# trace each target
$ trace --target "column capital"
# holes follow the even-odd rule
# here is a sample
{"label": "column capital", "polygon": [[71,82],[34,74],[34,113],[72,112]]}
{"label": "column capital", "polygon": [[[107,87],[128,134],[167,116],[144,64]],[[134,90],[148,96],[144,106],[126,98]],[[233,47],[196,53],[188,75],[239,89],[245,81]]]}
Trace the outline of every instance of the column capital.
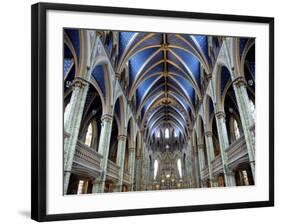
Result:
{"label": "column capital", "polygon": [[120,80],[121,78],[121,74],[119,73],[115,73],[115,78],[116,80]]}
{"label": "column capital", "polygon": [[86,86],[88,83],[87,81],[79,77],[76,77],[74,81],[73,86],[74,87],[82,88]]}
{"label": "column capital", "polygon": [[117,139],[119,140],[117,141],[126,141],[127,137],[126,135],[118,135]]}
{"label": "column capital", "polygon": [[131,151],[135,151],[136,148],[134,147],[130,147],[128,148],[129,152]]}
{"label": "column capital", "polygon": [[197,153],[198,151],[198,149],[194,146],[192,146],[194,153]]}
{"label": "column capital", "polygon": [[247,85],[246,84],[246,82],[244,77],[243,76],[239,76],[235,78],[232,83],[234,83],[232,84],[238,87]]}
{"label": "column capital", "polygon": [[213,134],[212,131],[207,131],[204,133],[206,137],[212,137]]}
{"label": "column capital", "polygon": [[207,82],[208,80],[209,82],[212,78],[212,73],[210,73],[206,75]]}
{"label": "column capital", "polygon": [[110,114],[103,114],[101,118],[101,121],[104,122],[111,122],[113,120],[113,116]]}
{"label": "column capital", "polygon": [[215,116],[220,119],[221,118],[225,118],[225,113],[223,111],[219,111],[215,113]]}

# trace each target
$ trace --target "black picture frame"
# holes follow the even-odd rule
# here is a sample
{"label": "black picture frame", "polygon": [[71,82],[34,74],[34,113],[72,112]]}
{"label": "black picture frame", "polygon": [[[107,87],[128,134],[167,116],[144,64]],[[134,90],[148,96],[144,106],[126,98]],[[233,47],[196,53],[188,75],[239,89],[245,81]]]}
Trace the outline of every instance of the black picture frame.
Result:
{"label": "black picture frame", "polygon": [[[31,218],[37,221],[47,221],[109,217],[140,215],[185,212],[228,209],[249,208],[274,206],[274,18],[233,15],[188,12],[178,11],[170,11],[128,8],[109,7],[82,5],[45,3],[38,3],[32,6],[32,12],[31,23],[32,27],[31,34],[31,59],[32,63],[31,70],[32,75],[31,90],[31,112],[32,142],[31,167]],[[263,201],[204,205],[188,206],[164,207],[154,208],[106,211],[78,213],[58,214],[50,215],[46,214],[46,143],[47,145],[46,133],[47,124],[46,99],[46,14],[48,10],[57,10],[81,12],[96,13],[107,13],[116,14],[164,17],[171,17],[223,21],[246,22],[263,23],[269,25],[269,101],[269,197],[269,201]]]}

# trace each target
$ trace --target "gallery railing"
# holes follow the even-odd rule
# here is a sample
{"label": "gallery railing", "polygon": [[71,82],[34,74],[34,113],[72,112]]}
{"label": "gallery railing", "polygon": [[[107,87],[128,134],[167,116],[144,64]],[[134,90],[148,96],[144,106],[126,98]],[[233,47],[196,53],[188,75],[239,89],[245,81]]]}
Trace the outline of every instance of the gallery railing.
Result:
{"label": "gallery railing", "polygon": [[73,166],[73,171],[77,173],[77,172],[82,174],[91,176],[92,177],[98,176],[100,173],[100,163],[102,156],[97,152],[93,149],[86,145],[82,142],[78,140],[77,142],[76,149],[74,157]]}
{"label": "gallery railing", "polygon": [[221,154],[220,154],[216,156],[212,162],[212,167],[213,173],[214,175],[218,175],[218,174],[223,172],[222,163]]}
{"label": "gallery railing", "polygon": [[244,136],[242,136],[234,142],[226,149],[228,160],[228,165],[229,169],[233,169],[238,165],[244,162],[250,161],[249,160],[247,151],[246,142]]}
{"label": "gallery railing", "polygon": [[131,180],[131,175],[127,172],[125,170],[123,177],[123,182],[129,184],[130,184]]}
{"label": "gallery railing", "polygon": [[209,171],[208,170],[208,166],[207,165],[203,168],[202,173],[202,175],[203,179],[209,178],[208,177]]}
{"label": "gallery railing", "polygon": [[115,181],[118,180],[119,176],[119,171],[120,167],[115,163],[110,160],[108,160],[107,169],[107,178]]}
{"label": "gallery railing", "polygon": [[[246,144],[244,136],[241,136],[241,137],[231,144],[226,150],[228,161],[228,165],[229,169],[233,170],[235,168],[241,163],[249,161],[247,151]],[[212,166],[213,175],[215,176],[223,172],[222,161],[221,156],[220,154],[215,157],[213,161],[211,162]],[[203,171],[202,172],[203,179],[209,178],[208,177],[208,167],[204,167]]]}

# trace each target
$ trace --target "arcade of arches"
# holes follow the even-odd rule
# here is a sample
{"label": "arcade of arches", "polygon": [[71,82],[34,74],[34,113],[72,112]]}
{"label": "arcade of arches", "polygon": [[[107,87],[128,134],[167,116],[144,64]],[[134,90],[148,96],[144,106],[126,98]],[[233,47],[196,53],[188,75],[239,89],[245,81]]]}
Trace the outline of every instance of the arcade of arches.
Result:
{"label": "arcade of arches", "polygon": [[255,40],[241,37],[228,37],[162,33],[125,32],[94,30],[64,29],[64,60],[63,64],[64,82],[64,194],[81,194],[90,193],[195,188],[254,185],[255,181]]}

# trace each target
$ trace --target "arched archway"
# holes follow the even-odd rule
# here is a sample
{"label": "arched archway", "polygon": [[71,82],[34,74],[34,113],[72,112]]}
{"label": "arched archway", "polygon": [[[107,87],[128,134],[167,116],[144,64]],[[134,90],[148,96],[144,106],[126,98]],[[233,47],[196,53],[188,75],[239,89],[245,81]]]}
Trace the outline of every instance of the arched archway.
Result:
{"label": "arched archway", "polygon": [[224,106],[225,114],[226,125],[228,134],[228,139],[230,144],[234,142],[243,135],[243,130],[241,121],[238,107],[234,90],[231,84],[228,89],[227,89],[225,93],[225,97],[223,102]]}
{"label": "arched archway", "polygon": [[123,124],[122,126],[123,118],[122,114],[124,110],[122,102],[121,103],[121,98],[118,98],[115,103],[114,106],[114,111],[112,127],[111,132],[110,145],[108,158],[113,162],[116,163],[118,146],[118,136],[123,134]]}
{"label": "arched archway", "polygon": [[101,100],[103,100],[93,85],[89,84],[89,88],[86,97],[84,108],[82,114],[79,132],[78,131],[78,136],[72,169],[72,173],[71,174],[67,192],[70,194],[84,194],[92,192],[93,183],[93,179],[97,177],[97,172],[93,175],[90,170],[88,166],[84,163],[78,163],[81,156],[87,153],[92,156],[95,156],[97,153],[99,144],[101,128],[101,117],[103,110]]}

